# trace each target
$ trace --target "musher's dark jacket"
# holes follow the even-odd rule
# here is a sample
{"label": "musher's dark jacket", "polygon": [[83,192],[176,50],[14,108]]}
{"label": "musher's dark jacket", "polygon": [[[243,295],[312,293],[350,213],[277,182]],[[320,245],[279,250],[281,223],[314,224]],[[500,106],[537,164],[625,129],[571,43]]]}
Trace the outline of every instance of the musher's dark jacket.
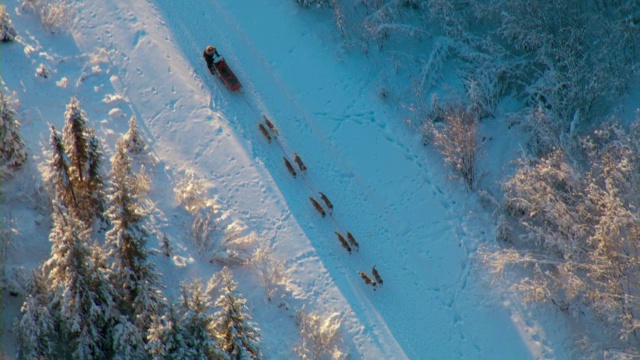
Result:
{"label": "musher's dark jacket", "polygon": [[220,56],[217,51],[216,49],[213,53],[214,54],[207,54],[206,49],[205,50],[203,53],[203,57],[205,60],[209,68],[212,68],[214,63],[214,57],[215,55]]}

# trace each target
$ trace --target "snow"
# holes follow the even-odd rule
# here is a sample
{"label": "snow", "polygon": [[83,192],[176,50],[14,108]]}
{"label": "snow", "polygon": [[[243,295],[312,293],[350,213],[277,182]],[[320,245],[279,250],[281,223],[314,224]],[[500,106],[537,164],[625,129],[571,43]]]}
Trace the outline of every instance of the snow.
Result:
{"label": "snow", "polygon": [[[295,358],[293,347],[298,341],[295,308],[342,315],[343,346],[351,358],[386,359],[487,359],[570,358],[571,351],[563,347],[570,329],[563,318],[548,307],[526,308],[515,295],[495,286],[475,254],[482,244],[493,245],[494,219],[475,194],[467,193],[460,182],[448,180],[449,170],[422,145],[420,137],[403,122],[408,112],[399,104],[379,98],[380,75],[372,67],[385,57],[376,51],[367,55],[341,50],[332,19],[325,13],[305,10],[292,1],[275,0],[183,2],[168,0],[135,1],[119,0],[88,0],[76,6],[77,16],[69,34],[52,35],[43,31],[33,15],[20,10],[20,0],[6,1],[21,41],[2,45],[2,77],[9,89],[16,90],[21,104],[18,114],[31,161],[15,181],[7,181],[4,203],[19,230],[6,261],[9,272],[32,269],[48,257],[51,246],[47,239],[50,221],[45,208],[35,207],[41,167],[48,158],[49,123],[62,129],[64,108],[71,96],[77,96],[102,142],[107,158],[113,155],[117,138],[127,131],[128,119],[135,114],[150,155],[139,158],[152,178],[150,230],[159,237],[148,244],[159,250],[162,232],[172,240],[175,255],[155,257],[169,298],[177,302],[181,281],[199,277],[205,282],[222,267],[196,251],[189,235],[191,216],[175,202],[173,188],[187,173],[203,179],[209,198],[216,199],[231,221],[240,224],[242,235],[254,234],[272,247],[276,256],[284,261],[291,278],[283,306],[266,300],[265,292],[250,267],[231,267],[236,280],[262,336],[262,349],[266,359]],[[205,68],[201,50],[214,43],[243,84],[241,92],[231,93]],[[515,149],[505,132],[492,140],[482,163],[492,177]],[[15,351],[13,324],[23,299],[8,297],[2,321],[4,352],[10,358]],[[278,126],[282,145],[266,142],[256,127],[263,113]],[[283,164],[283,154],[292,159],[295,150],[309,167],[306,175],[292,178]],[[332,215],[322,219],[308,200],[325,192],[336,208]],[[349,255],[342,248],[333,231],[354,233],[361,250]],[[360,279],[358,271],[369,272],[374,264],[386,282],[375,290]],[[41,62],[50,71],[47,79],[33,76]],[[497,120],[481,130],[492,134],[492,127],[506,127],[506,121]],[[385,79],[401,88],[400,79]]]}

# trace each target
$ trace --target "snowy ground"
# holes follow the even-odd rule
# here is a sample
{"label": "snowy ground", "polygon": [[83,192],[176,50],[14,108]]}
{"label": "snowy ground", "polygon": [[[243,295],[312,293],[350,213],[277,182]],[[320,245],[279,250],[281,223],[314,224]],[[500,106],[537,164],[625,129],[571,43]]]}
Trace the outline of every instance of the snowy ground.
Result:
{"label": "snowy ground", "polygon": [[[31,14],[20,11],[21,1],[8,0],[13,22],[22,36],[21,43],[1,44],[0,70],[7,87],[16,91],[21,103],[19,115],[32,160],[16,181],[5,184],[11,191],[3,199],[19,230],[7,262],[10,269],[32,268],[49,255],[48,214],[25,199],[40,183],[38,168],[46,159],[50,123],[62,128],[64,107],[75,94],[104,142],[106,156],[111,157],[117,137],[126,130],[129,117],[135,114],[150,146],[150,156],[144,161],[153,180],[151,229],[168,233],[177,251],[173,259],[157,258],[169,296],[177,300],[179,282],[199,277],[206,281],[221,267],[196,253],[188,235],[190,216],[174,202],[173,186],[189,171],[206,180],[210,197],[216,197],[232,219],[243,225],[243,234],[253,233],[270,244],[290,272],[292,280],[286,297],[287,309],[268,301],[251,270],[235,267],[234,274],[263,335],[264,355],[273,359],[296,357],[292,349],[297,340],[293,309],[304,308],[343,315],[344,346],[352,358],[481,359],[570,358],[571,351],[564,346],[567,336],[563,319],[552,311],[525,309],[515,298],[489,286],[485,270],[474,255],[480,244],[493,243],[493,218],[461,184],[448,180],[448,172],[403,123],[404,109],[378,97],[378,72],[371,68],[383,55],[346,53],[338,45],[332,18],[300,8],[291,0],[210,0],[201,2],[101,0],[89,0],[77,5],[77,18],[69,35],[46,35]],[[245,86],[239,93],[231,93],[207,71],[200,55],[207,44],[215,44]],[[20,299],[8,299],[3,317],[3,352],[10,358],[14,350],[11,324],[18,314]],[[278,125],[284,146],[265,142],[256,125],[264,113]],[[321,219],[307,199],[319,191],[325,192],[335,205],[333,216]],[[283,154],[291,158],[295,150],[309,167],[306,177],[292,178],[283,165]],[[333,232],[349,230],[360,241],[360,252],[349,255],[341,247]],[[386,283],[375,291],[360,280],[357,271],[369,272],[375,264]],[[488,155],[502,154],[512,145],[506,135],[496,135],[487,146]],[[52,71],[48,80],[34,76],[34,71],[41,62]],[[483,165],[499,167],[503,159],[494,163],[485,157]],[[488,126],[501,127],[498,120]]]}

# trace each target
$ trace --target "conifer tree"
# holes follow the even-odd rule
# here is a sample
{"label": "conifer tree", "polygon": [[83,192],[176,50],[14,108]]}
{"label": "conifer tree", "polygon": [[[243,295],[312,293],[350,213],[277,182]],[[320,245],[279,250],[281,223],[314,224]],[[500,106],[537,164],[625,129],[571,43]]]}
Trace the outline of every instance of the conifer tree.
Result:
{"label": "conifer tree", "polygon": [[65,124],[63,128],[63,136],[65,148],[68,154],[71,167],[73,171],[71,175],[75,182],[79,184],[84,181],[85,171],[88,159],[88,150],[89,150],[87,138],[87,116],[85,111],[80,108],[80,103],[74,96],[66,107],[65,116]]}
{"label": "conifer tree", "polygon": [[62,138],[60,133],[56,131],[55,127],[52,124],[51,128],[50,145],[52,149],[52,157],[49,163],[49,181],[55,193],[54,197],[56,201],[62,203],[68,208],[75,209],[77,206],[77,199],[75,190],[71,178],[68,159],[62,142]]}
{"label": "conifer tree", "polygon": [[187,346],[184,339],[184,329],[178,313],[173,305],[169,305],[166,314],[161,316],[156,314],[152,317],[152,321],[147,333],[147,347],[153,359],[159,360],[172,359],[187,359]]}
{"label": "conifer tree", "polygon": [[54,358],[55,335],[54,330],[54,319],[47,306],[48,300],[48,288],[45,283],[41,272],[38,271],[34,274],[32,287],[24,302],[21,310],[23,315],[18,326],[18,359],[27,359]]}
{"label": "conifer tree", "polygon": [[117,295],[107,276],[108,270],[105,265],[104,255],[98,246],[89,247],[89,243],[93,241],[90,237],[90,230],[79,220],[67,212],[63,205],[54,202],[53,227],[49,236],[52,243],[51,258],[42,265],[50,291],[49,305],[54,319],[54,328],[57,335],[56,357],[84,359],[93,358],[104,358],[113,353],[113,343],[110,329],[117,324],[118,315],[114,300]]}
{"label": "conifer tree", "polygon": [[149,358],[149,355],[146,350],[143,339],[144,338],[139,328],[130,322],[126,316],[122,315],[119,320],[119,323],[113,327],[112,335],[113,337],[113,346],[114,354],[112,359],[117,360],[126,360],[133,359],[140,360]]}
{"label": "conifer tree", "polygon": [[221,273],[224,291],[214,305],[220,309],[215,315],[215,332],[222,348],[228,355],[230,359],[258,359],[262,357],[259,345],[260,337],[258,328],[250,321],[251,317],[247,312],[246,301],[237,291],[237,283],[232,279],[232,275],[228,268],[224,267]]}
{"label": "conifer tree", "polygon": [[148,260],[149,252],[146,247],[149,234],[144,226],[145,212],[140,205],[135,176],[131,168],[131,162],[126,152],[124,141],[120,140],[117,145],[115,155],[112,161],[111,184],[108,196],[109,204],[107,215],[112,224],[113,228],[106,233],[106,241],[113,262],[112,266],[114,282],[120,284],[120,307],[140,329],[144,331],[150,326],[152,314],[157,314],[165,302],[160,289],[161,287],[158,274],[152,263]]}
{"label": "conifer tree", "polygon": [[87,189],[87,195],[88,207],[94,214],[100,218],[104,218],[105,207],[104,190],[104,181],[102,175],[102,153],[100,149],[100,141],[95,135],[94,129],[90,129],[87,133],[88,139],[87,175],[86,185]]}
{"label": "conifer tree", "polygon": [[129,122],[129,127],[128,131],[124,135],[124,140],[126,143],[127,150],[132,153],[141,153],[145,148],[145,143],[139,132],[136,116],[132,116]]}
{"label": "conifer tree", "polygon": [[65,116],[65,124],[63,128],[63,137],[64,149],[68,158],[70,180],[74,187],[76,198],[74,209],[80,218],[86,223],[90,223],[96,216],[102,219],[104,210],[104,199],[103,190],[104,182],[101,176],[102,155],[100,149],[100,143],[93,130],[88,128],[86,112],[80,108],[80,103],[74,96],[66,107]]}
{"label": "conifer tree", "polygon": [[12,41],[16,38],[17,33],[10,19],[9,14],[6,10],[6,7],[3,3],[0,7],[0,41],[5,42]]}
{"label": "conifer tree", "polygon": [[211,306],[211,302],[209,297],[204,290],[200,282],[196,280],[190,284],[183,286],[182,302],[184,335],[188,358],[197,359],[224,359],[228,358],[216,338],[215,332],[214,317],[207,313]]}
{"label": "conifer tree", "polygon": [[20,124],[15,118],[15,112],[10,105],[10,100],[0,89],[0,175],[5,174],[11,174],[12,170],[21,166],[26,160],[25,144],[21,137],[19,132],[20,128]]}

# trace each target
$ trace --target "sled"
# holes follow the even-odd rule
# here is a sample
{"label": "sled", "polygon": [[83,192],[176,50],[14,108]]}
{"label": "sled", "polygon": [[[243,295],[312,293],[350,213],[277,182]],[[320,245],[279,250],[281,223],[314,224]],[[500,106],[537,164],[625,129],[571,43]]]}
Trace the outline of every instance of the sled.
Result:
{"label": "sled", "polygon": [[242,86],[236,76],[226,63],[225,59],[223,58],[214,62],[213,68],[209,68],[209,69],[213,75],[218,75],[227,88],[232,91],[236,91]]}

